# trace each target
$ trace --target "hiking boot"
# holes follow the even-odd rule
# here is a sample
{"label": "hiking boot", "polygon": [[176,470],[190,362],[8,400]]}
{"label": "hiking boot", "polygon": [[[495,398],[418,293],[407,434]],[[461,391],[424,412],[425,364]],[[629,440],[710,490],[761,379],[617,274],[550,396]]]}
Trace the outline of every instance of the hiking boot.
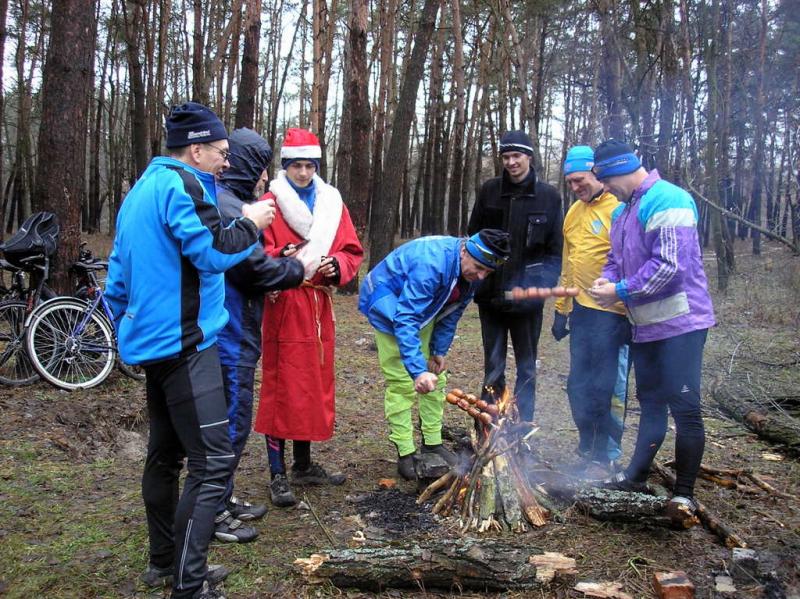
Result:
{"label": "hiking boot", "polygon": [[220,591],[216,589],[212,588],[207,579],[206,581],[203,582],[203,586],[193,595],[192,599],[225,599],[225,595]]}
{"label": "hiking boot", "polygon": [[423,445],[422,450],[422,454],[436,454],[446,461],[448,465],[452,466],[456,465],[458,461],[456,455],[445,447],[441,443],[436,445]]}
{"label": "hiking boot", "polygon": [[[149,563],[144,573],[140,576],[140,580],[147,586],[153,588],[167,586],[171,585],[173,581],[173,567],[161,568]],[[223,565],[215,564],[209,564],[207,568],[207,573],[206,580],[213,586],[220,583],[230,574],[230,570]]]}
{"label": "hiking boot", "polygon": [[289,485],[288,481],[284,473],[280,473],[275,475],[270,484],[270,498],[273,505],[277,507],[289,507],[296,504],[297,500]]}
{"label": "hiking boot", "polygon": [[335,486],[343,484],[346,480],[346,476],[342,473],[327,473],[323,467],[316,463],[312,462],[308,469],[302,470],[292,467],[292,483],[299,485],[322,485],[327,484]]}
{"label": "hiking boot", "polygon": [[618,472],[610,477],[605,479],[600,482],[599,486],[606,489],[630,492],[635,492],[648,494],[652,494],[646,482],[638,482],[628,479],[624,472]]}
{"label": "hiking boot", "polygon": [[400,476],[409,481],[416,480],[417,478],[414,460],[414,454],[409,454],[405,456],[399,457],[397,463],[397,469]]}
{"label": "hiking boot", "polygon": [[233,517],[229,511],[226,510],[216,516],[215,523],[215,538],[224,543],[245,543],[253,541],[257,538],[258,534],[255,528],[250,527],[243,525],[242,521]]}
{"label": "hiking boot", "polygon": [[227,510],[237,519],[243,521],[248,521],[262,518],[267,512],[267,507],[264,505],[255,505],[232,495],[226,503]]}
{"label": "hiking boot", "polygon": [[700,522],[696,515],[697,505],[691,497],[676,495],[669,501],[665,509],[665,513],[670,520],[674,528],[683,530],[688,529]]}

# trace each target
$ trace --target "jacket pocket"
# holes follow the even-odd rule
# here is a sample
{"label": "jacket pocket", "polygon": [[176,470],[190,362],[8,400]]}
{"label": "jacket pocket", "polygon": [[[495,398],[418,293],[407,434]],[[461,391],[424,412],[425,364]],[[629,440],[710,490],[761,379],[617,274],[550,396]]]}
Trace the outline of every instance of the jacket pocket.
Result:
{"label": "jacket pocket", "polygon": [[547,233],[548,218],[546,213],[530,213],[527,218],[526,248],[531,249],[538,245],[544,244]]}

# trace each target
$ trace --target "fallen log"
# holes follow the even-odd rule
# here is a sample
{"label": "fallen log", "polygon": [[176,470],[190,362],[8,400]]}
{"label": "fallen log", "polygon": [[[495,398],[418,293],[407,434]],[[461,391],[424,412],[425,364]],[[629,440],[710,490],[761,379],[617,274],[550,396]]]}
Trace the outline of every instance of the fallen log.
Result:
{"label": "fallen log", "polygon": [[[338,588],[354,588],[378,592],[388,588],[442,589],[459,592],[466,589],[484,591],[529,590],[546,586],[536,565],[529,561],[532,554],[543,555],[542,551],[525,546],[513,545],[496,540],[462,538],[425,541],[415,544],[407,542],[379,548],[369,547],[336,550],[323,555],[318,554],[295,560],[295,567],[311,585],[329,581]],[[556,578],[572,584],[575,573],[574,568],[555,571]]]}
{"label": "fallen log", "polygon": [[785,446],[789,453],[796,456],[800,454],[800,427],[795,420],[788,416],[774,413],[766,409],[758,409],[742,398],[747,394],[737,392],[736,383],[731,381],[723,381],[714,385],[711,391],[712,396],[722,410],[741,423],[747,428],[765,440]]}
{"label": "fallen log", "polygon": [[598,520],[630,523],[670,527],[671,521],[664,513],[668,500],[667,498],[641,493],[620,491],[598,488],[585,488],[578,491],[575,496],[576,506],[588,515]]}

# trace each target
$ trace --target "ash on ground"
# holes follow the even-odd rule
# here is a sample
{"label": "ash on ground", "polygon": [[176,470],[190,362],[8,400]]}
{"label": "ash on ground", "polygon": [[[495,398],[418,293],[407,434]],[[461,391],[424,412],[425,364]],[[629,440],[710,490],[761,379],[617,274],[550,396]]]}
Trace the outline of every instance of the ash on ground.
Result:
{"label": "ash on ground", "polygon": [[416,505],[416,496],[405,493],[397,489],[383,489],[354,497],[353,502],[358,512],[369,526],[379,529],[393,535],[403,535],[416,532],[427,532],[439,527],[428,503],[420,505]]}

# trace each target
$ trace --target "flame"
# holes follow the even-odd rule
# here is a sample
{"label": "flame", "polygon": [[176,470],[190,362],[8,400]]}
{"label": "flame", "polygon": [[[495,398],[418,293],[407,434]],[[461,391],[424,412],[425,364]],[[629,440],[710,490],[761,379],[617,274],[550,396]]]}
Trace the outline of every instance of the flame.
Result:
{"label": "flame", "polygon": [[499,410],[501,414],[505,414],[506,411],[511,401],[511,395],[507,386],[503,392],[500,398],[497,402]]}

